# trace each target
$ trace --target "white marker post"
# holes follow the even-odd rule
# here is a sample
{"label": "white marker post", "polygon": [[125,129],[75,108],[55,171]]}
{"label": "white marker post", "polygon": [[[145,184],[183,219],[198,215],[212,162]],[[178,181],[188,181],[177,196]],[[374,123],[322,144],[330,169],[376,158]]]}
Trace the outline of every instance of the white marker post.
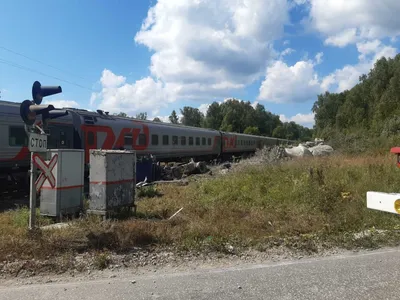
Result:
{"label": "white marker post", "polygon": [[37,169],[34,163],[33,158],[34,152],[31,152],[30,174],[30,206],[29,225],[29,229],[31,230],[35,228],[36,220],[36,190],[35,186],[36,176]]}
{"label": "white marker post", "polygon": [[[30,168],[31,166],[30,183],[30,206],[29,229],[31,230],[35,228],[36,224],[36,199],[37,193],[40,189],[41,185],[43,184],[44,180],[37,181],[37,169],[41,167],[41,162],[43,162],[39,159],[38,153],[47,152],[47,134],[40,134],[29,132],[28,148],[31,153],[31,161]],[[40,179],[45,176],[43,174],[38,178]]]}

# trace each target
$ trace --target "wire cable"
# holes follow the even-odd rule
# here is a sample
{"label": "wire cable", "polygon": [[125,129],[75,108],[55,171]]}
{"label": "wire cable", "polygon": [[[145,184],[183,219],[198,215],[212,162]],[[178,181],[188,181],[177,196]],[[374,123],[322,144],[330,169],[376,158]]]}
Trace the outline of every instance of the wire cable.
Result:
{"label": "wire cable", "polygon": [[26,67],[10,61],[5,60],[0,58],[0,63],[6,64],[10,66],[11,66],[25,70],[39,74],[43,76],[49,77],[75,86],[94,92],[94,90],[92,89],[73,82],[57,77],[50,75],[44,73],[30,68]]}
{"label": "wire cable", "polygon": [[28,59],[39,63],[52,68],[58,70],[62,72],[69,73],[69,74],[80,78],[85,80],[87,79],[82,77],[78,75],[77,75],[65,70],[59,68],[43,62],[33,58],[27,56],[23,54],[22,54],[10,49],[3,46],[0,46],[0,49],[2,49],[14,54],[21,56]]}

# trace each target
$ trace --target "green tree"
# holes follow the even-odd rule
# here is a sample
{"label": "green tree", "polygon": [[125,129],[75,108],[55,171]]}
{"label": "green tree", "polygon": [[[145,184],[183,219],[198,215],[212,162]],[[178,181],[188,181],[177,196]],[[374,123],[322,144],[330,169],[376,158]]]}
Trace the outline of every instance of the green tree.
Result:
{"label": "green tree", "polygon": [[153,119],[153,122],[162,122],[160,118],[156,117]]}
{"label": "green tree", "polygon": [[328,139],[337,136],[362,136],[370,138],[381,135],[396,135],[399,122],[397,117],[400,113],[400,53],[394,58],[387,58],[383,57],[377,60],[368,74],[364,74],[359,77],[359,81],[355,86],[350,89],[340,93],[331,93],[327,92],[318,96],[317,101],[314,103],[313,110],[315,117],[314,135]]}
{"label": "green tree", "polygon": [[244,131],[244,134],[256,135],[260,135],[260,132],[258,128],[253,126],[251,126],[247,127]]}
{"label": "green tree", "polygon": [[282,125],[277,126],[273,131],[272,136],[272,137],[277,138],[286,138],[286,133],[285,128],[282,123]]}
{"label": "green tree", "polygon": [[173,124],[177,124],[179,123],[179,119],[177,115],[175,110],[174,109],[169,117],[170,122]]}
{"label": "green tree", "polygon": [[147,112],[141,112],[137,114],[136,115],[136,119],[145,120],[147,119]]}
{"label": "green tree", "polygon": [[184,108],[180,110],[182,115],[181,122],[183,125],[197,127],[201,127],[204,119],[204,115],[200,112],[198,108],[194,108],[186,106]]}
{"label": "green tree", "polygon": [[205,119],[204,120],[204,127],[218,130],[220,129],[223,117],[222,110],[221,106],[217,102],[213,102],[208,108]]}
{"label": "green tree", "polygon": [[128,116],[125,112],[121,112],[117,114],[113,114],[119,117],[128,117]]}

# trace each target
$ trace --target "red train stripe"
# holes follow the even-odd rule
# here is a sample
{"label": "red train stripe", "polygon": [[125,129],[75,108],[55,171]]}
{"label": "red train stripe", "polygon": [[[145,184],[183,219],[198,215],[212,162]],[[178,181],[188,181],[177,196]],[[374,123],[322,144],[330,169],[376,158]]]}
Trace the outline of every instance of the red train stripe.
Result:
{"label": "red train stripe", "polygon": [[30,153],[28,147],[22,147],[18,154],[15,157],[11,158],[1,158],[0,161],[20,161],[26,159],[28,159]]}
{"label": "red train stripe", "polygon": [[77,188],[81,188],[85,185],[74,185],[76,186],[71,186],[57,187],[51,188],[53,187],[45,186],[40,189],[45,190],[64,190]]}

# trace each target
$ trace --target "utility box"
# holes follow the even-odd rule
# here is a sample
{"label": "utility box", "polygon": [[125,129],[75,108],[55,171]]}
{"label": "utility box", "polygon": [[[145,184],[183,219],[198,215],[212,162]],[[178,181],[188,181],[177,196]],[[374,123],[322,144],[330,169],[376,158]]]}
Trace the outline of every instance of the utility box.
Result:
{"label": "utility box", "polygon": [[136,182],[136,152],[129,150],[91,150],[90,151],[89,192],[90,190],[89,213],[104,215],[118,208],[127,207],[135,207],[134,203]]}
{"label": "utility box", "polygon": [[76,214],[80,212],[83,207],[84,171],[84,149],[48,149],[44,156],[46,158],[43,160],[39,169],[42,171],[36,182],[37,188],[40,189],[40,214],[58,218],[64,215]]}

